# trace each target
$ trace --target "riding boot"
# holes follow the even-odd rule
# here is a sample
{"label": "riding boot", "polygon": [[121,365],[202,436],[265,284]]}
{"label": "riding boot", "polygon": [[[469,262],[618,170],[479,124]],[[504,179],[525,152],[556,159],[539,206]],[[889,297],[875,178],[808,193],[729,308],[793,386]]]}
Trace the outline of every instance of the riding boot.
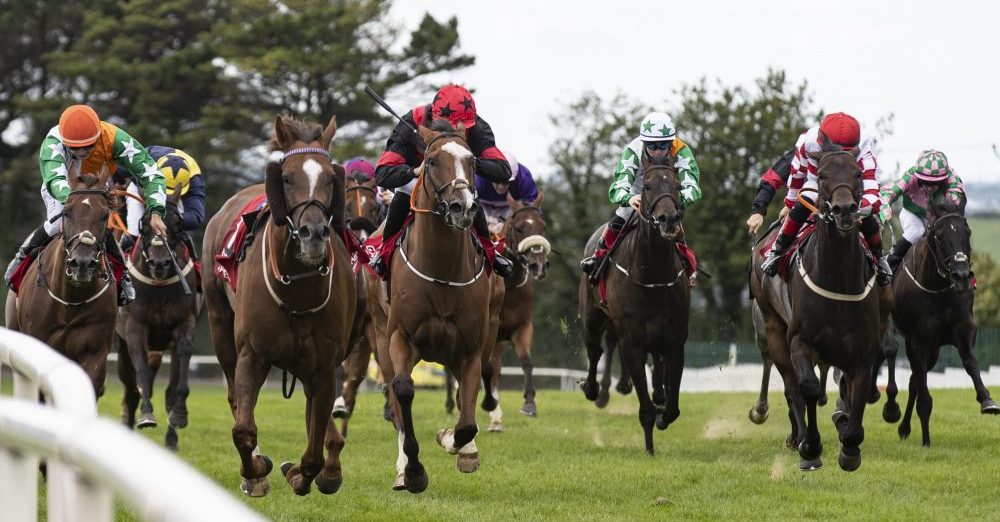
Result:
{"label": "riding boot", "polygon": [[877,275],[877,281],[880,286],[886,286],[892,281],[893,275],[893,271],[887,261],[886,256],[883,256],[881,226],[874,214],[863,219],[859,227],[865,239],[874,258]]}
{"label": "riding boot", "polygon": [[765,274],[772,277],[777,274],[779,266],[779,261],[794,241],[796,235],[788,235],[780,233],[773,244],[762,263],[761,267]]}
{"label": "riding boot", "polygon": [[[117,298],[118,306],[124,306],[129,304],[135,300],[136,293],[127,269],[123,274],[118,286],[118,296]],[[110,233],[106,234],[105,247],[106,255],[110,256],[122,266],[125,266],[124,256],[118,244]]]}
{"label": "riding boot", "polygon": [[188,256],[194,261],[199,261],[199,257],[198,250],[193,239],[187,232],[183,232],[180,236],[186,247],[188,251]]}
{"label": "riding boot", "polygon": [[[385,241],[399,232],[410,210],[410,195],[401,192],[397,192],[389,206],[382,233],[382,241]],[[372,269],[380,278],[385,278],[387,271],[387,265],[390,260],[381,260],[381,247],[378,253],[370,260],[369,265]]]}
{"label": "riding boot", "polygon": [[605,228],[594,254],[584,259],[580,263],[580,267],[583,272],[587,274],[592,274],[599,264],[601,259],[617,240],[621,232],[621,228],[617,228],[610,222]]}
{"label": "riding boot", "polygon": [[[492,249],[492,243],[487,220],[482,206],[480,206],[473,220],[473,227],[484,247]],[[494,272],[506,279],[513,271],[513,263],[500,253],[494,250],[494,255],[492,267]]]}
{"label": "riding boot", "polygon": [[906,238],[900,238],[893,246],[891,251],[887,258],[887,263],[893,274],[897,272],[898,268],[912,244]]}
{"label": "riding boot", "polygon": [[7,286],[10,287],[12,278],[20,265],[28,256],[33,250],[46,244],[50,238],[45,229],[43,224],[29,234],[18,250],[6,269],[4,279]]}

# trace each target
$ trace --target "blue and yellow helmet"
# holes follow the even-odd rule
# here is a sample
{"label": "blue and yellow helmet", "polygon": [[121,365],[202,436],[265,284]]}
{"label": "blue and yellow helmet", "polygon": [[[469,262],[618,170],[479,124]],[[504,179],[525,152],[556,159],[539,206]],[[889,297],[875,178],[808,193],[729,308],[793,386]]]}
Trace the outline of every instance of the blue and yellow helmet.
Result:
{"label": "blue and yellow helmet", "polygon": [[160,171],[164,176],[166,184],[166,193],[173,196],[178,187],[180,187],[180,196],[186,195],[190,187],[190,181],[193,176],[200,175],[200,170],[196,162],[192,157],[180,150],[174,149],[175,150],[155,160]]}

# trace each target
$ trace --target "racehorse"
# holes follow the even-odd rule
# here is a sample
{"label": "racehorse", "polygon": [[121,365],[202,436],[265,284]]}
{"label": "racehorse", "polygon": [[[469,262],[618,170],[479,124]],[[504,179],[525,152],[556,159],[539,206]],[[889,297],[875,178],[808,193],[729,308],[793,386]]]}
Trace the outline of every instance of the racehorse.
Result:
{"label": "racehorse", "polygon": [[105,167],[99,174],[80,173],[79,166],[68,173],[68,181],[71,190],[61,214],[62,224],[61,236],[50,241],[26,270],[18,295],[8,291],[5,312],[6,327],[37,338],[79,365],[91,380],[97,397],[103,396],[108,353],[114,331],[117,311],[115,282],[105,246],[109,218],[117,200],[108,189],[108,172]]}
{"label": "racehorse", "polygon": [[540,206],[544,195],[541,191],[535,200],[527,204],[516,201],[508,194],[510,212],[505,221],[502,234],[513,256],[514,272],[506,279],[504,298],[499,319],[499,328],[495,345],[489,357],[490,364],[486,367],[492,372],[490,380],[492,386],[484,391],[483,408],[490,412],[489,431],[503,431],[502,410],[499,405],[499,385],[501,373],[501,356],[508,343],[513,344],[524,375],[524,402],[520,410],[524,415],[537,416],[537,408],[534,401],[535,393],[532,377],[533,364],[531,358],[534,281],[544,279],[549,264],[548,257],[552,247],[544,236],[546,226]]}
{"label": "racehorse", "polygon": [[[411,372],[418,359],[441,363],[458,378],[460,414],[455,429],[439,429],[436,439],[450,454],[457,454],[457,468],[470,474],[479,468],[479,458],[475,440],[478,429],[475,419],[475,408],[484,361],[495,340],[499,314],[503,285],[499,278],[488,275],[486,258],[479,254],[469,229],[477,210],[473,180],[475,159],[465,139],[464,127],[454,129],[445,121],[435,120],[429,128],[422,126],[417,130],[425,146],[423,163],[417,170],[418,181],[412,195],[413,222],[405,232],[391,266],[391,296],[389,300],[386,333],[387,343],[377,342],[378,359],[388,383],[388,393],[398,437],[397,475],[392,488],[418,493],[426,489],[429,476],[420,460],[412,413],[415,390]],[[383,297],[369,304],[375,322],[385,309],[381,282],[373,281],[369,286],[369,295]]]}
{"label": "racehorse", "polygon": [[[373,277],[365,270],[359,270],[355,275],[357,294],[354,324],[353,328],[357,339],[352,346],[345,362],[338,370],[338,382],[342,382],[338,389],[339,395],[336,399],[332,414],[334,418],[341,418],[341,432],[346,438],[349,420],[354,410],[358,388],[366,376],[375,340],[375,333],[371,314],[368,308],[367,285],[367,278]],[[379,210],[377,189],[374,180],[363,175],[346,178],[346,216],[349,230],[354,233],[360,242],[364,242],[376,230]]]}
{"label": "racehorse", "polygon": [[[298,466],[286,461],[280,469],[297,495],[308,494],[313,480],[322,494],[336,493],[343,481],[339,454],[345,444],[330,415],[334,398],[334,371],[347,355],[355,310],[355,288],[350,260],[344,242],[336,236],[344,229],[344,170],[330,161],[328,149],[337,127],[333,117],[326,128],[278,115],[268,147],[273,155],[265,170],[265,183],[244,189],[228,200],[207,226],[202,258],[213,267],[204,271],[204,287],[214,347],[227,379],[229,401],[234,417],[233,440],[241,459],[242,492],[252,497],[268,494],[267,476],[273,467],[270,459],[259,452],[254,410],[261,388],[272,365],[292,374],[293,390],[296,378],[301,381],[305,392],[308,444]],[[229,224],[240,218],[240,210],[266,193],[268,208],[252,225],[257,237],[246,249],[235,290],[216,272],[213,260],[220,250]]]}
{"label": "racehorse", "polygon": [[874,368],[880,354],[880,341],[892,299],[880,304],[880,293],[874,290],[875,271],[866,260],[866,253],[858,237],[859,201],[861,190],[861,171],[856,161],[857,149],[843,150],[826,144],[823,151],[810,155],[819,162],[816,228],[793,261],[787,284],[779,277],[766,277],[760,268],[760,253],[756,248],[752,260],[751,289],[761,313],[772,360],[784,379],[793,429],[788,441],[797,446],[801,458],[800,469],[808,470],[821,468],[822,446],[817,426],[816,407],[823,391],[813,369],[815,363],[824,363],[842,369],[841,398],[848,412],[838,411],[834,414],[841,442],[839,461],[842,470],[853,471],[861,465],[860,445],[864,436],[862,422],[866,402],[873,386]]}
{"label": "racehorse", "polygon": [[[175,199],[168,199],[165,223],[169,232],[165,236],[142,234],[126,264],[136,287],[136,299],[131,305],[119,308],[119,318],[114,339],[119,358],[118,375],[125,388],[122,406],[122,423],[129,427],[147,428],[157,426],[151,401],[154,380],[162,359],[162,352],[172,352],[169,382],[165,395],[165,405],[169,416],[165,444],[169,449],[177,449],[178,437],[176,430],[186,427],[188,423],[186,400],[189,394],[188,377],[189,362],[194,350],[193,339],[203,302],[194,265],[193,252],[189,252],[183,239],[184,231]],[[143,219],[143,230],[150,231],[148,212]],[[136,420],[137,406],[141,413]]]}
{"label": "racehorse", "polygon": [[[608,261],[611,266],[605,277],[606,301],[601,297],[600,286],[592,287],[586,274],[581,276],[579,290],[579,309],[589,364],[587,379],[581,385],[587,399],[593,401],[598,398],[599,388],[596,377],[597,366],[603,352],[601,341],[608,329],[613,329],[619,339],[618,344],[640,403],[639,420],[644,432],[646,453],[654,454],[652,431],[654,423],[661,431],[679,417],[678,396],[684,362],[684,345],[687,338],[690,307],[690,288],[675,243],[682,232],[681,223],[683,212],[679,202],[680,183],[673,165],[675,158],[650,159],[643,153],[642,164],[643,176],[638,228],[633,232],[620,238],[621,244]],[[654,360],[653,401],[648,393],[645,369],[649,354]],[[592,255],[604,228],[598,228],[587,243],[585,255]]]}
{"label": "racehorse", "polygon": [[[900,265],[893,283],[896,305],[892,315],[894,323],[905,339],[906,353],[912,371],[909,383],[909,391],[905,413],[897,431],[903,440],[911,434],[910,423],[914,405],[920,420],[923,446],[930,446],[929,420],[932,410],[932,401],[927,384],[927,371],[937,363],[942,345],[953,344],[957,348],[966,371],[972,379],[982,414],[1000,414],[1000,408],[983,384],[978,363],[972,351],[975,344],[977,329],[973,313],[974,291],[972,283],[971,231],[961,207],[951,202],[932,207],[932,219],[924,235],[912,247]],[[894,421],[892,412],[898,418],[899,408],[895,401],[898,392],[891,372],[884,414],[887,420]],[[895,360],[893,353],[890,357],[890,368]]]}

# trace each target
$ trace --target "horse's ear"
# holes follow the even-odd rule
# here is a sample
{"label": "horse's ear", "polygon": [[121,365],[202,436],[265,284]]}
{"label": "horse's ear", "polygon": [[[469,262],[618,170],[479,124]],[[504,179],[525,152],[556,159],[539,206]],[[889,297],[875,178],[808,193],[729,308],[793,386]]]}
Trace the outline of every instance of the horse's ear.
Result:
{"label": "horse's ear", "polygon": [[466,132],[466,128],[463,122],[459,121],[456,127],[456,132],[463,136],[465,136]]}
{"label": "horse's ear", "polygon": [[860,154],[860,148],[856,146],[847,150],[853,157],[858,158]]}
{"label": "horse's ear", "polygon": [[294,139],[286,121],[287,117],[279,114],[276,118],[274,128],[274,135],[277,142],[282,149],[286,149],[290,146]]}
{"label": "horse's ear", "polygon": [[332,116],[327,126],[324,130],[321,136],[320,140],[324,148],[329,148],[330,144],[336,133],[337,127],[336,116]]}
{"label": "horse's ear", "polygon": [[509,206],[511,210],[517,210],[525,206],[522,204],[512,196],[509,190],[508,191],[506,197]]}
{"label": "horse's ear", "polygon": [[271,217],[275,226],[284,226],[287,221],[287,217],[288,213],[283,181],[281,164],[277,162],[269,162],[265,169],[265,192],[271,211]]}
{"label": "horse's ear", "polygon": [[539,188],[538,191],[538,195],[535,200],[531,203],[531,206],[538,208],[540,208],[543,201],[544,196],[544,192],[543,190]]}
{"label": "horse's ear", "polygon": [[822,157],[825,154],[821,151],[814,151],[810,152],[807,152],[807,156],[811,159],[818,162]]}

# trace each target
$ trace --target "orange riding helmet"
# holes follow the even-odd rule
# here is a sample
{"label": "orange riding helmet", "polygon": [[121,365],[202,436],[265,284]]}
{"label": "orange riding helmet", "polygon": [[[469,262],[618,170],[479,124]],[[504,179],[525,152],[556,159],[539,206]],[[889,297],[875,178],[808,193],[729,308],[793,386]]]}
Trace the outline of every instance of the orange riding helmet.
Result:
{"label": "orange riding helmet", "polygon": [[71,106],[64,110],[59,120],[59,130],[63,143],[69,147],[85,147],[95,144],[101,132],[100,120],[96,112],[90,106],[79,104]]}

